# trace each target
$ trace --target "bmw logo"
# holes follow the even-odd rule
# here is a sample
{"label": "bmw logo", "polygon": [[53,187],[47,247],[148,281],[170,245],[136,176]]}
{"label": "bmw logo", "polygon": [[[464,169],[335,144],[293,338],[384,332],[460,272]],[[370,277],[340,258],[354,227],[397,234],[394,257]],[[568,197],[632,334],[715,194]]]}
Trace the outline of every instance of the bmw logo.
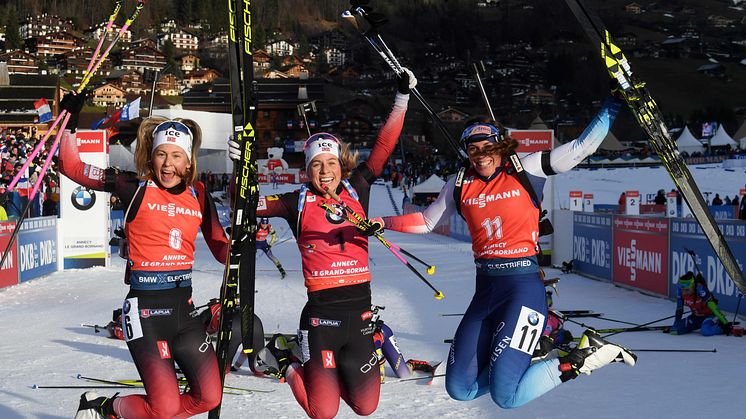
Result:
{"label": "bmw logo", "polygon": [[127,300],[125,300],[123,306],[123,313],[126,314],[124,315],[129,314],[131,307],[130,302]]}
{"label": "bmw logo", "polygon": [[330,213],[329,211],[325,211],[325,215],[327,220],[332,224],[338,225],[344,223],[344,218],[339,214],[344,214],[344,210],[341,205],[335,203],[330,205],[335,209],[335,214]]}
{"label": "bmw logo", "polygon": [[536,326],[537,325],[539,321],[539,317],[538,313],[534,312],[531,312],[528,316],[528,321],[532,326]]}
{"label": "bmw logo", "polygon": [[71,195],[71,201],[74,207],[79,210],[84,211],[88,210],[95,204],[96,200],[96,196],[94,191],[89,189],[82,186],[77,186],[73,191]]}

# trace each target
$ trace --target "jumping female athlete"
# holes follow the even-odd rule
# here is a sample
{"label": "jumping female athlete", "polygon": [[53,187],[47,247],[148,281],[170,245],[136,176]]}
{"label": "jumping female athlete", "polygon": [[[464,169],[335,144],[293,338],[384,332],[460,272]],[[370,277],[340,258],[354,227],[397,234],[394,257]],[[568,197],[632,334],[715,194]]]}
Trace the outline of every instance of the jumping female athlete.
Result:
{"label": "jumping female athlete", "polygon": [[470,400],[489,392],[495,403],[504,408],[518,407],[581,373],[587,373],[608,363],[621,360],[634,366],[635,356],[624,348],[604,341],[595,333],[586,331],[577,349],[562,357],[543,360],[530,366],[532,353],[542,332],[547,314],[547,302],[537,263],[538,222],[542,188],[548,175],[568,171],[596,150],[606,135],[621,103],[611,97],[579,138],[552,151],[532,153],[521,160],[540,202],[534,202],[517,177],[513,167],[506,157],[517,147],[517,142],[507,137],[501,125],[483,120],[468,124],[461,137],[461,145],[468,154],[470,166],[466,169],[461,187],[456,187],[456,175],[446,183],[435,202],[422,212],[382,219],[387,229],[411,233],[428,233],[442,220],[447,220],[459,209],[469,228],[476,268],[476,291],[456,332],[449,354],[446,377],[446,388],[451,397],[458,400]]}
{"label": "jumping female athlete", "polygon": [[[193,120],[148,118],[139,126],[135,162],[137,172],[120,172],[114,168],[102,169],[82,162],[79,158],[75,135],[68,132],[62,143],[59,160],[62,173],[86,188],[115,193],[126,208],[125,231],[129,249],[125,279],[130,289],[123,304],[122,325],[129,350],[144,384],[146,394],[106,398],[85,393],[81,398],[78,417],[184,418],[208,411],[220,402],[222,388],[216,357],[203,323],[197,318],[189,315],[194,309],[191,285],[196,236],[200,228],[215,258],[224,264],[229,248],[228,241],[219,223],[214,203],[201,182],[196,182],[198,149],[201,142],[201,130]],[[76,117],[84,101],[83,95],[76,96],[68,95],[61,106]],[[189,391],[182,394],[176,378],[175,361],[179,365],[189,384]]]}
{"label": "jumping female athlete", "polygon": [[[364,216],[368,208],[370,187],[381,172],[396,144],[401,131],[409,97],[409,89],[417,83],[413,74],[400,78],[393,108],[380,132],[367,161],[357,165],[355,155],[333,135],[325,133],[313,134],[305,143],[305,160],[309,181],[299,191],[260,198],[257,217],[281,217],[287,220],[296,238],[302,259],[302,269],[309,299],[301,314],[299,332],[304,364],[290,363],[290,353],[278,353],[274,342],[270,342],[275,370],[266,372],[286,378],[298,402],[311,418],[331,418],[337,414],[341,397],[358,415],[370,415],[377,408],[380,391],[380,375],[373,339],[370,280],[368,265],[368,238],[341,217],[328,212],[319,205],[323,203],[339,208],[339,204],[326,192],[327,188],[336,192],[345,203]],[[229,142],[231,155],[235,160],[240,155],[237,144]],[[263,358],[261,350],[257,358]]]}

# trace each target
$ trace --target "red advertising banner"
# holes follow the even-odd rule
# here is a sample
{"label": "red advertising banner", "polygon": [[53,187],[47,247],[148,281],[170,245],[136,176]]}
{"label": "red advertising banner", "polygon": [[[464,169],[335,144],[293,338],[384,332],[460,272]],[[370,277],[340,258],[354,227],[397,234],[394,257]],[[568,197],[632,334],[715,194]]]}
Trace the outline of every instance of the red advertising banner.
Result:
{"label": "red advertising banner", "polygon": [[519,145],[516,152],[521,153],[530,153],[540,151],[551,150],[553,146],[553,130],[509,130],[509,136],[519,142]]}
{"label": "red advertising banner", "polygon": [[[295,173],[282,173],[277,175],[277,183],[295,183]],[[271,175],[263,174],[258,174],[257,178],[259,183],[271,183],[272,179]]]}
{"label": "red advertising banner", "polygon": [[[18,255],[18,240],[15,240],[10,250],[4,263],[0,268],[0,288],[18,284],[19,282]],[[4,221],[6,222],[0,222],[0,250],[5,251],[8,245],[16,223],[14,222]]]}
{"label": "red advertising banner", "polygon": [[107,148],[106,131],[100,130],[93,131],[83,130],[77,130],[76,136],[79,153],[85,153],[106,152]]}
{"label": "red advertising banner", "polygon": [[669,220],[661,218],[652,218],[625,216],[615,216],[613,224],[613,257],[614,263],[612,275],[613,281],[658,294],[668,295],[668,257],[669,253],[668,244]]}

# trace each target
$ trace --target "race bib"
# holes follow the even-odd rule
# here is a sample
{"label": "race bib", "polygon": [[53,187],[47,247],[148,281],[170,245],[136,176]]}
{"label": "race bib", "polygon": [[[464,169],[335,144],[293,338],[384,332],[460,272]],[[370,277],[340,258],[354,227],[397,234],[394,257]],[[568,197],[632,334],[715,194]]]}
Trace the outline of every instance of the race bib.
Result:
{"label": "race bib", "polygon": [[544,315],[526,306],[522,306],[517,323],[510,342],[510,347],[530,355],[532,355],[536,346],[542,333],[545,317]]}
{"label": "race bib", "polygon": [[143,336],[142,327],[140,320],[138,302],[138,297],[129,298],[124,301],[121,318],[122,326],[124,333],[124,340],[127,342],[141,338]]}

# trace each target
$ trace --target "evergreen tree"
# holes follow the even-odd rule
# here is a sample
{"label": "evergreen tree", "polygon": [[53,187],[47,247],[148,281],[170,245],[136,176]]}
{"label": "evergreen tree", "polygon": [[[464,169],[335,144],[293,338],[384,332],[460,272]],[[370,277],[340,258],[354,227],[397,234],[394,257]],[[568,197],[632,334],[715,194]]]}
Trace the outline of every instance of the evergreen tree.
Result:
{"label": "evergreen tree", "polygon": [[10,8],[7,15],[7,24],[5,25],[5,29],[6,39],[5,44],[6,50],[22,49],[23,45],[23,42],[20,36],[17,16],[14,8]]}

